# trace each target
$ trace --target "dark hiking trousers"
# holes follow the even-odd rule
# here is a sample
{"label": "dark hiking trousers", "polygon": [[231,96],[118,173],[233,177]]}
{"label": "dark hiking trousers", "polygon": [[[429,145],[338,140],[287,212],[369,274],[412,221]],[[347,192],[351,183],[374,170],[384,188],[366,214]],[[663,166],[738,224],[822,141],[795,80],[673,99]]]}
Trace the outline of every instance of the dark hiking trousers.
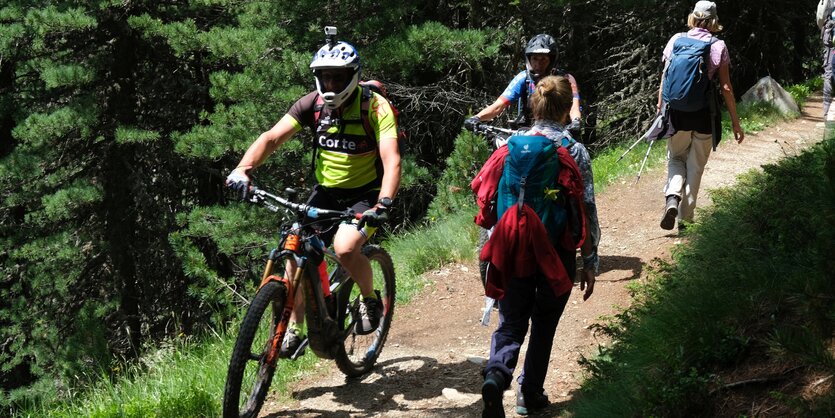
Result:
{"label": "dark hiking trousers", "polygon": [[[499,301],[499,324],[492,336],[489,360],[483,372],[499,371],[503,374],[508,386],[519,357],[521,347],[527,333],[530,320],[531,333],[523,370],[518,381],[526,393],[542,393],[556,328],[569,298],[571,292],[556,297],[546,277],[538,275],[531,277],[509,279],[503,299]],[[567,269],[573,278],[574,267],[572,262],[572,269]]]}
{"label": "dark hiking trousers", "polygon": [[835,48],[825,48],[823,63],[824,70],[823,79],[823,117],[826,119],[833,97],[833,78],[835,74],[833,74],[833,53]]}

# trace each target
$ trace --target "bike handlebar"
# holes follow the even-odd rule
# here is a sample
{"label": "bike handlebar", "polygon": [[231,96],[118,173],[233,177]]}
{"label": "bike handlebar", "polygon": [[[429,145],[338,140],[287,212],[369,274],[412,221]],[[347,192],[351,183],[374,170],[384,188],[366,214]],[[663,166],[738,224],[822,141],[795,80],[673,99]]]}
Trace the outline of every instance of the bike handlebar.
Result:
{"label": "bike handlebar", "polygon": [[[272,202],[278,203],[279,205],[289,209],[300,215],[313,219],[340,219],[345,220],[362,219],[362,214],[356,212],[352,209],[348,209],[340,211],[320,208],[306,204],[296,203],[282,197],[270,193],[255,186],[250,186],[250,197],[248,200],[253,203],[258,203],[266,207],[273,212],[277,212],[280,208]],[[363,225],[358,225],[358,229],[361,229]]]}
{"label": "bike handlebar", "polygon": [[488,138],[491,145],[498,149],[499,148],[507,143],[508,138],[516,132],[515,130],[497,127],[495,126],[483,123],[477,123],[473,128],[468,127],[472,132],[484,135]]}
{"label": "bike handlebar", "polygon": [[473,132],[477,133],[498,135],[502,134],[507,135],[511,135],[516,132],[511,129],[497,127],[495,126],[483,123],[478,123],[473,130]]}

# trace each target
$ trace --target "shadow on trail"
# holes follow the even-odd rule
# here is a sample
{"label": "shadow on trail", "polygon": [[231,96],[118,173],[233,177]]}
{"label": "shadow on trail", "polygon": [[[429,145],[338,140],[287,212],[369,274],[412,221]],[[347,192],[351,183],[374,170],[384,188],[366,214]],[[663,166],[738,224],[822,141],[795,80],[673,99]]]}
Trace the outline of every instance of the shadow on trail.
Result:
{"label": "shadow on trail", "polygon": [[[614,256],[600,255],[600,264],[598,276],[598,281],[614,282],[627,281],[638,279],[641,275],[643,271],[643,263],[640,257],[618,256]],[[608,279],[600,277],[604,274],[611,271],[630,271],[631,275],[625,277],[614,279]]]}
{"label": "shadow on trail", "polygon": [[[468,361],[451,364],[442,364],[433,358],[417,356],[391,359],[378,363],[371,374],[359,379],[344,379],[340,385],[326,382],[321,386],[307,388],[292,393],[293,398],[303,403],[297,411],[280,411],[267,417],[285,416],[306,417],[314,416],[345,417],[361,415],[366,413],[381,414],[385,416],[387,412],[409,415],[418,414],[422,416],[480,416],[481,409],[480,386],[482,382],[481,366]],[[320,397],[330,398],[332,408],[321,410],[304,407],[304,400]],[[418,410],[408,410],[398,401],[402,399],[412,401],[426,400],[426,407],[422,407]],[[441,394],[444,389],[454,389],[458,392],[450,399]],[[430,400],[439,397],[437,401]]]}

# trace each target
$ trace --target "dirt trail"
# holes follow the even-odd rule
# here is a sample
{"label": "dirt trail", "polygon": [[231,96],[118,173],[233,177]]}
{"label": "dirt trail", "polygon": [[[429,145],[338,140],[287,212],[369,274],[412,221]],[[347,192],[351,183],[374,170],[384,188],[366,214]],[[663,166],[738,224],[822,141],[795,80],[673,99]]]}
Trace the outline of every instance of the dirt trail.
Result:
{"label": "dirt trail", "polygon": [[[373,372],[360,380],[347,381],[331,362],[321,361],[312,373],[293,385],[292,396],[271,394],[260,416],[327,417],[375,416],[380,417],[480,417],[482,405],[480,397],[481,365],[488,355],[490,337],[497,321],[497,313],[493,313],[490,326],[484,328],[479,322],[484,301],[475,261],[464,264],[454,264],[426,274],[429,284],[409,306],[397,306],[391,333],[378,363]],[[668,259],[672,248],[683,240],[675,233],[663,230],[658,226],[663,205],[662,187],[666,177],[666,167],[660,167],[644,174],[637,185],[631,177],[611,186],[597,196],[602,235],[599,251],[601,262],[594,295],[585,303],[576,285],[558,328],[545,389],[554,404],[542,415],[555,416],[579,387],[583,372],[577,362],[581,355],[593,355],[598,344],[608,343],[590,332],[591,325],[629,305],[628,283],[647,278],[643,267],[656,258]],[[794,155],[821,139],[823,132],[820,97],[812,97],[804,108],[802,117],[755,133],[748,133],[742,145],[726,138],[710,158],[703,179],[699,207],[710,205],[710,189],[732,184],[738,174],[788,155]],[[504,402],[508,416],[515,416],[515,391],[508,390]]]}

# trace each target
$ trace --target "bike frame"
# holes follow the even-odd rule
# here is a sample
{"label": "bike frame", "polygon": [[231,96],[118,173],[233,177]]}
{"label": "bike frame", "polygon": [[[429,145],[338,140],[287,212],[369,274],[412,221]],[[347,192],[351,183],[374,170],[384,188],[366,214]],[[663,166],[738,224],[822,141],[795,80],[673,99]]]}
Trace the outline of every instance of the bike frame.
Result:
{"label": "bike frame", "polygon": [[[311,268],[311,261],[329,259],[339,266],[340,265],[334,252],[326,248],[317,235],[302,230],[297,221],[284,235],[277,249],[272,250],[266,265],[259,288],[271,281],[280,281],[287,290],[287,297],[280,319],[277,324],[266,360],[272,367],[276,363],[280,346],[286,335],[291,314],[295,306],[296,293],[301,287],[306,303],[305,319],[308,329],[308,337],[303,341],[301,349],[309,345],[319,358],[333,358],[333,350],[336,341],[347,336],[351,329],[350,325],[341,333],[336,319],[329,311],[322,286],[324,282],[319,274],[318,268]],[[272,274],[275,262],[285,258],[295,271],[294,277],[278,276]],[[345,282],[336,276],[340,268],[333,270],[328,278],[328,284],[331,295],[334,299]],[[285,266],[285,272],[290,271],[290,266]]]}

